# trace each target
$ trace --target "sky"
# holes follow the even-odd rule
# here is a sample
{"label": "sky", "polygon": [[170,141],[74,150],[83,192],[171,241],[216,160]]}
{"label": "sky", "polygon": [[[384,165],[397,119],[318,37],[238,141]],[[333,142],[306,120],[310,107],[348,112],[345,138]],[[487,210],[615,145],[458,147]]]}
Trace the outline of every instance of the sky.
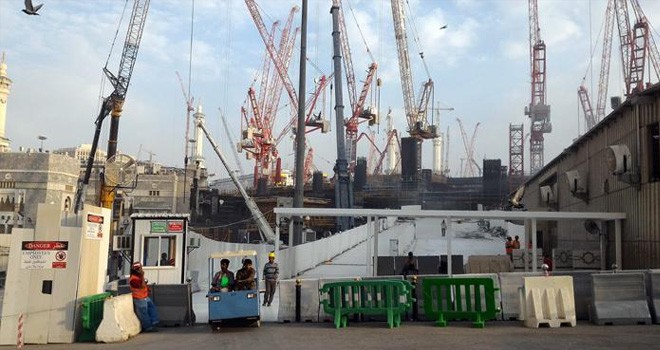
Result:
{"label": "sky", "polygon": [[[152,0],[119,127],[118,151],[168,166],[182,167],[185,153],[186,101],[175,72],[179,72],[195,101],[204,107],[207,126],[232,164],[241,126],[240,109],[245,103],[247,91],[262,69],[265,47],[243,0],[194,0],[194,17],[192,0]],[[445,133],[449,127],[449,175],[460,176],[465,150],[456,118],[461,118],[470,139],[478,122],[474,154],[477,161],[499,158],[508,167],[508,124],[529,124],[523,111],[530,99],[529,37],[528,8],[526,0],[408,0],[406,9],[418,35],[419,45],[413,41],[412,24],[408,24],[409,46],[415,91],[428,78],[418,53],[421,49],[435,86],[434,103],[440,110],[440,130]],[[12,148],[39,148],[42,134],[46,150],[91,143],[101,98],[111,93],[109,81],[103,79],[102,68],[106,65],[111,72],[116,73],[132,4],[131,0],[119,27],[125,0],[44,0],[39,16],[28,16],[21,12],[23,1],[0,0],[0,51],[5,51],[8,76],[13,80],[8,105],[5,136],[12,140]],[[545,135],[545,164],[555,157],[585,130],[576,91],[584,77],[594,104],[600,66],[602,24],[607,0],[538,0],[541,35],[547,46],[547,101],[551,105],[552,133]],[[379,65],[381,125],[374,128],[378,147],[385,147],[387,109],[391,108],[395,127],[403,137],[407,134],[390,0],[343,0],[356,79],[362,81],[372,56]],[[332,73],[331,0],[308,0],[307,95],[313,90],[315,79]],[[331,133],[308,133],[307,138],[315,151],[314,166],[330,175],[336,158],[335,118],[331,110],[333,98],[328,95],[320,106],[333,125]],[[256,0],[267,28],[276,20],[284,22],[292,6],[303,2],[287,0]],[[615,28],[608,96],[623,95],[623,82]],[[639,0],[657,35],[660,27],[660,1]],[[220,179],[227,174],[206,142],[204,153],[210,173]],[[279,145],[285,169],[295,164],[290,136]],[[294,86],[298,90],[300,36],[288,71]],[[432,168],[432,142],[426,141],[423,148],[423,168]],[[277,115],[275,133],[279,133],[287,120],[288,106]],[[105,122],[99,147],[107,149],[109,118]],[[242,152],[239,160],[248,173],[254,165]],[[368,156],[369,146],[361,141],[357,156]],[[229,137],[222,127],[220,113],[226,117],[230,131]],[[529,171],[528,142],[525,153],[525,172]],[[301,17],[299,11],[293,25],[300,26]],[[283,92],[281,106],[286,106],[287,96]],[[193,29],[191,58],[191,19]],[[110,49],[117,32],[116,44]]]}

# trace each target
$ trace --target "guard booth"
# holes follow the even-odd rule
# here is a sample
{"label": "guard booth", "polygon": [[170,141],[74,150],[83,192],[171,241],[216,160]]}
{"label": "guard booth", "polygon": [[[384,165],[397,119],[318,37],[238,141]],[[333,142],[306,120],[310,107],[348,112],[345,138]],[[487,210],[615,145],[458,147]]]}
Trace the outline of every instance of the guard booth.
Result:
{"label": "guard booth", "polygon": [[139,261],[143,264],[144,273],[150,284],[186,284],[187,258],[187,239],[189,214],[153,213],[137,213],[131,215],[132,225],[133,248],[131,253],[132,262]]}

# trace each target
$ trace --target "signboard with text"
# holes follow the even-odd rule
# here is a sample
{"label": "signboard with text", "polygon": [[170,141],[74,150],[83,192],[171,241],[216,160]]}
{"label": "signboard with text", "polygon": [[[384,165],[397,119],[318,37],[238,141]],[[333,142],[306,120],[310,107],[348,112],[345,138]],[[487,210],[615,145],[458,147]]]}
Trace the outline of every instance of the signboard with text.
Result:
{"label": "signboard with text", "polygon": [[22,241],[21,260],[21,269],[39,270],[44,269],[66,269],[68,253],[68,241]]}
{"label": "signboard with text", "polygon": [[104,221],[104,217],[99,215],[91,214],[87,214],[85,234],[86,238],[91,239],[103,239],[103,232],[102,230]]}
{"label": "signboard with text", "polygon": [[184,230],[184,220],[169,220],[167,221],[150,221],[150,233],[182,233]]}

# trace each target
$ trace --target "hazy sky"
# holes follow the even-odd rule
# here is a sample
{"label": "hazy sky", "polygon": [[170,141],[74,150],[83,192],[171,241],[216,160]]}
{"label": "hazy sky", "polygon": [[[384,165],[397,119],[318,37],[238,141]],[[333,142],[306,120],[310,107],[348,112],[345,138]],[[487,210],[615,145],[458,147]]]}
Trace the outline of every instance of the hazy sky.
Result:
{"label": "hazy sky", "polygon": [[[475,158],[501,158],[503,165],[508,165],[508,125],[512,123],[529,125],[522,111],[529,102],[530,86],[527,0],[478,1],[474,0],[409,0],[409,4],[427,64],[435,84],[435,101],[442,108],[454,107],[452,112],[442,111],[440,130],[450,129],[450,174],[457,176],[465,153],[456,117],[462,118],[469,138],[478,122]],[[126,1],[45,0],[39,16],[28,16],[21,12],[23,1],[0,0],[0,50],[5,51],[9,77],[14,81],[9,99],[6,136],[12,140],[12,148],[39,146],[38,134],[46,136],[45,148],[53,149],[91,142],[101,94],[106,97],[110,91],[108,82],[102,80],[102,72]],[[150,151],[156,161],[168,166],[183,166],[186,105],[175,71],[179,71],[187,83],[188,72],[192,0],[152,0],[137,60],[120,123],[118,150],[136,156],[141,145],[140,159],[148,159]],[[219,107],[225,115],[234,138],[240,136],[240,109],[245,101],[247,89],[262,68],[264,46],[243,0],[195,0],[192,70],[192,95],[203,104],[208,126],[227,154],[234,151],[237,139],[228,140],[220,121]],[[552,109],[553,132],[545,137],[546,164],[572,142],[584,128],[576,91],[585,74],[590,92],[597,86],[601,52],[600,30],[607,0],[538,0],[541,35],[547,46],[547,99]],[[377,62],[382,81],[380,110],[383,123],[376,129],[379,147],[384,147],[386,109],[392,107],[395,127],[407,137],[390,1],[384,0],[343,0],[357,80],[363,80],[370,60],[357,24]],[[307,92],[312,91],[314,78],[332,73],[331,0],[309,0]],[[331,134],[307,134],[316,152],[314,166],[330,174],[336,157],[334,115]],[[268,29],[276,19],[284,22],[292,6],[302,2],[287,0],[260,0],[260,8]],[[622,95],[623,87],[617,37],[613,41],[609,95]],[[409,27],[409,43],[416,92],[427,77]],[[130,0],[108,68],[116,74],[132,2]],[[639,0],[655,29],[660,27],[660,1]],[[205,151],[209,172],[224,178],[226,173],[206,142]],[[295,164],[289,137],[279,146],[285,167]],[[299,44],[297,40],[289,75],[298,88]],[[431,168],[431,142],[424,142],[424,168]],[[276,134],[288,118],[286,107],[277,118]],[[108,118],[99,147],[107,149]],[[591,44],[595,47],[593,69],[589,69]],[[367,156],[367,143],[359,146],[358,155]],[[241,154],[244,169],[254,166]],[[329,95],[324,106],[328,116],[331,108]],[[529,169],[528,143],[526,147],[525,168]],[[288,100],[283,92],[281,106]],[[300,25],[300,12],[294,25]]]}

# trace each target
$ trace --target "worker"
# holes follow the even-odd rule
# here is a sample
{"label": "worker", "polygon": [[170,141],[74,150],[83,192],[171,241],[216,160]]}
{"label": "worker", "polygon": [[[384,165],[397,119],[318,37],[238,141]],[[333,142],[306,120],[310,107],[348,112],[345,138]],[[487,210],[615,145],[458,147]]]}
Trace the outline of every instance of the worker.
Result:
{"label": "worker", "polygon": [[511,237],[507,235],[507,239],[505,243],[505,251],[508,256],[509,256],[511,261],[513,260],[513,256],[512,258],[513,252],[513,242]]}
{"label": "worker", "polygon": [[279,275],[279,270],[278,265],[275,261],[275,253],[271,251],[268,255],[268,262],[264,265],[263,274],[265,282],[266,289],[264,297],[263,306],[271,306],[276,288]]}
{"label": "worker", "polygon": [[236,279],[234,285],[236,290],[252,290],[256,289],[255,274],[256,274],[254,268],[252,267],[252,263],[251,259],[247,258],[243,262],[243,267],[237,271],[236,275]]}
{"label": "worker", "polygon": [[228,267],[230,263],[229,259],[222,259],[220,265],[221,263],[221,269],[214,276],[212,280],[211,286],[212,286],[211,290],[217,292],[229,292],[233,286],[235,281],[234,274],[233,272],[228,270]]}
{"label": "worker", "polygon": [[404,276],[404,280],[408,275],[417,275],[418,273],[417,267],[416,260],[414,257],[413,252],[409,252],[406,260],[404,263],[401,274]]}
{"label": "worker", "polygon": [[143,271],[141,262],[134,262],[131,267],[129,283],[133,299],[134,309],[140,321],[143,332],[153,332],[158,330],[157,327],[159,320],[155,305],[149,296],[148,282],[144,277],[144,271]]}
{"label": "worker", "polygon": [[512,248],[515,249],[520,249],[520,244],[519,237],[520,236],[516,235],[513,242],[512,243]]}
{"label": "worker", "polygon": [[445,220],[443,219],[441,223],[441,231],[443,238],[446,234],[446,232],[447,226]]}

